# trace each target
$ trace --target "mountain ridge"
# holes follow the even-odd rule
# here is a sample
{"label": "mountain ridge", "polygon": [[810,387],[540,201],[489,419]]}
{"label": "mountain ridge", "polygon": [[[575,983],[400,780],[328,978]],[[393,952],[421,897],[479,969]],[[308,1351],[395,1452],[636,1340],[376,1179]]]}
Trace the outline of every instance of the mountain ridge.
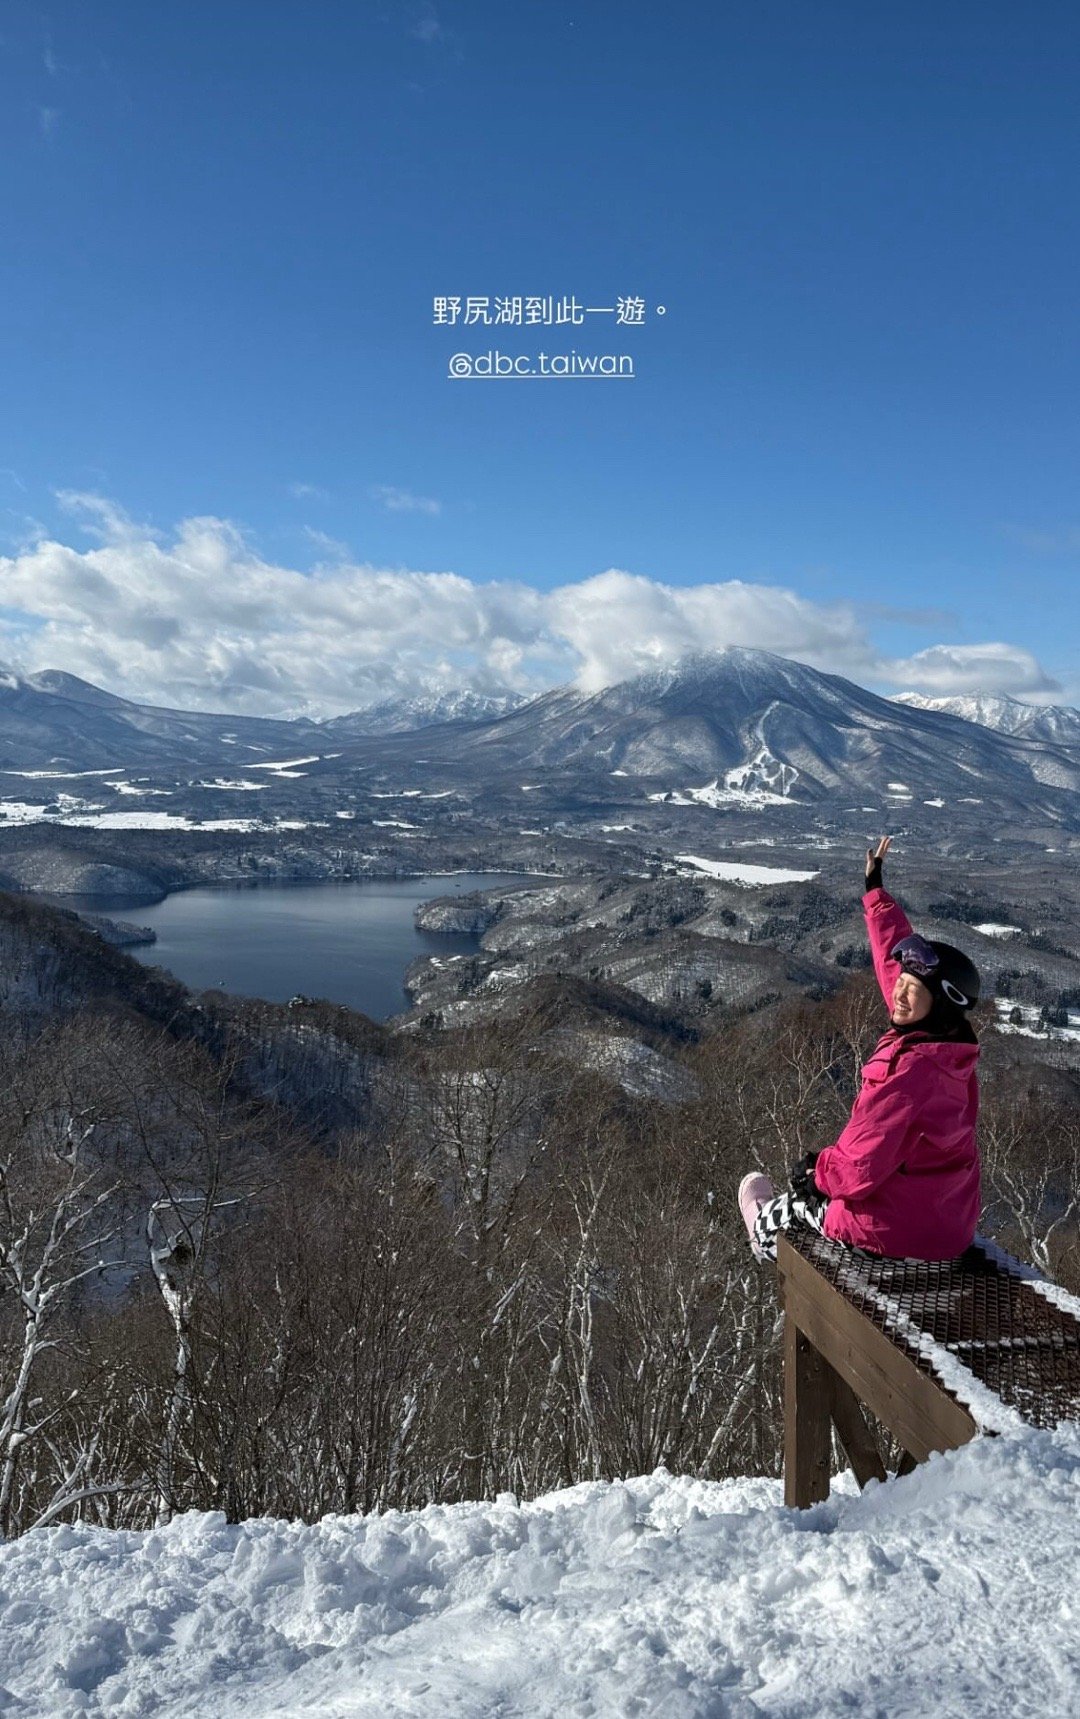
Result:
{"label": "mountain ridge", "polygon": [[473,722],[494,720],[528,701],[525,694],[507,693],[496,695],[479,693],[466,688],[458,691],[445,691],[392,698],[322,721],[318,726],[334,735],[361,736],[384,733],[410,732],[448,722]]}
{"label": "mountain ridge", "polygon": [[893,695],[893,702],[909,707],[953,715],[1001,733],[1045,741],[1053,744],[1080,745],[1080,709],[1065,705],[1033,705],[1007,695],[974,692],[969,694],[935,698],[912,691]]}
{"label": "mountain ridge", "polygon": [[469,786],[476,805],[513,793],[536,772],[544,772],[552,794],[611,796],[612,776],[645,780],[652,800],[675,795],[717,808],[854,802],[846,808],[987,805],[1012,818],[1075,823],[1080,785],[1080,737],[1005,732],[907,698],[885,698],[844,678],[768,652],[736,647],[720,652],[696,652],[591,693],[562,685],[492,714],[485,694],[426,695],[323,721],[243,717],[171,710],[122,700],[58,670],[0,678],[0,772],[57,776],[112,770],[149,770],[176,780],[191,772],[268,772],[294,762],[309,770],[326,794],[343,793],[358,770],[416,779],[417,734],[423,732],[424,787]]}

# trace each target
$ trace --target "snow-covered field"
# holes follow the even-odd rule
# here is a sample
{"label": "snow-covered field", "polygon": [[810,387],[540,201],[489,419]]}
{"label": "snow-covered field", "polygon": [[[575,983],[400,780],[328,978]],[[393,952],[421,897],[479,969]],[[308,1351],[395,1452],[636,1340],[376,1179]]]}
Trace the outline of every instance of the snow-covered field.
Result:
{"label": "snow-covered field", "polygon": [[[305,820],[226,818],[191,818],[183,814],[151,810],[125,811],[108,811],[62,793],[57,799],[58,810],[48,810],[39,803],[0,799],[0,826],[43,822],[60,825],[108,830],[237,831],[248,833],[262,829],[293,830],[325,826]],[[204,784],[209,787],[232,785],[226,784]]]}
{"label": "snow-covered field", "polygon": [[332,1516],[314,1527],[265,1520],[228,1528],[219,1515],[186,1515],[165,1529],[140,1534],[65,1528],[38,1531],[0,1550],[0,1711],[31,1719],[84,1715],[187,1715],[201,1719],[267,1719],[271,1716],[587,1719],[747,1719],[751,1716],[872,1715],[877,1719],[1045,1719],[1080,1712],[1080,1427],[983,1439],[859,1497],[845,1476],[828,1502],[804,1513],[784,1510],[776,1481],[709,1483],[659,1473],[626,1483],[583,1485],[522,1506],[513,1499],[365,1518]]}
{"label": "snow-covered field", "polygon": [[[1033,1038],[1080,1043],[1080,1011],[1066,1011],[1067,1024],[1047,1026],[1043,1023],[1041,1010],[1036,1006],[1028,1004],[1017,1004],[1013,999],[997,997],[994,1001],[996,1016],[994,1024],[998,1032]],[[1021,1019],[1015,1021],[1011,1018],[1017,1013]]]}
{"label": "snow-covered field", "polygon": [[749,886],[809,881],[819,875],[817,870],[801,870],[715,860],[687,854],[674,855],[675,861],[717,878]]}
{"label": "snow-covered field", "polygon": [[795,804],[784,794],[778,794],[760,785],[747,785],[751,779],[746,771],[730,771],[725,778],[725,785],[721,788],[718,778],[700,788],[653,792],[647,795],[648,801],[681,806],[697,805],[713,809],[725,807],[741,807],[757,810],[767,807],[786,807]]}

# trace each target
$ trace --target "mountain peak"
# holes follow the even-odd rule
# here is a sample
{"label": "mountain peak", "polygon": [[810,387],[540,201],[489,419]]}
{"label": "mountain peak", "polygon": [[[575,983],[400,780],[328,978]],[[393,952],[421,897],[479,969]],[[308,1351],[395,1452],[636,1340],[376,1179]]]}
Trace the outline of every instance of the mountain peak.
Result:
{"label": "mountain peak", "polygon": [[76,702],[104,706],[124,705],[124,700],[95,685],[65,671],[46,668],[23,677],[20,684],[36,692],[47,693]]}
{"label": "mountain peak", "polygon": [[678,688],[689,688],[710,683],[729,683],[747,690],[766,691],[772,688],[781,691],[816,683],[825,677],[807,665],[762,649],[732,645],[720,649],[691,651],[672,663],[647,670],[618,684],[619,689],[631,691],[636,695],[659,696]]}
{"label": "mountain peak", "polygon": [[485,694],[466,688],[459,691],[440,691],[390,698],[339,717],[328,719],[324,726],[331,731],[345,734],[366,735],[401,733],[447,723],[479,723],[495,720],[526,703],[525,696],[513,693]]}

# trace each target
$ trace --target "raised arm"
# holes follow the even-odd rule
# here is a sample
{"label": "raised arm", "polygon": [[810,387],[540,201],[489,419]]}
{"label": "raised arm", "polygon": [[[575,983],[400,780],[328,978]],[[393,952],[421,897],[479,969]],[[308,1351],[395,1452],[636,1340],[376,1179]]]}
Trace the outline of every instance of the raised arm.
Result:
{"label": "raised arm", "polygon": [[894,986],[900,970],[899,963],[890,960],[890,951],[903,939],[911,934],[912,928],[902,908],[884,888],[882,882],[882,864],[891,844],[891,837],[885,836],[879,842],[876,849],[867,849],[863,908],[875,973],[886,1006],[891,1011]]}

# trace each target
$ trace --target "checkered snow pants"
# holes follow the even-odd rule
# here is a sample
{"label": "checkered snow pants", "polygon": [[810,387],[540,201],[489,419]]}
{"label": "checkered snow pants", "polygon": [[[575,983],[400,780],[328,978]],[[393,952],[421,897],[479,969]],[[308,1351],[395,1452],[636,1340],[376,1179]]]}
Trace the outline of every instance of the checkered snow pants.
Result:
{"label": "checkered snow pants", "polygon": [[807,1198],[788,1190],[763,1204],[754,1222],[754,1238],[766,1260],[775,1260],[777,1252],[777,1233],[803,1224],[822,1234],[824,1220],[828,1205],[828,1200]]}

